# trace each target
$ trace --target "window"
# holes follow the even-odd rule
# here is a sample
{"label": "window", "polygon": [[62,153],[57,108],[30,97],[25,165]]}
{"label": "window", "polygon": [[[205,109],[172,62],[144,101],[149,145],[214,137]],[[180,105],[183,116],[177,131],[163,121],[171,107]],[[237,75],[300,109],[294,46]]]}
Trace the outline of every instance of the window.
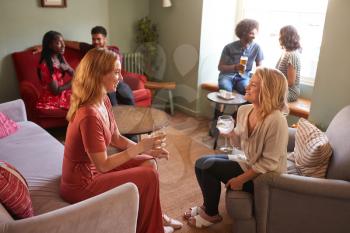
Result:
{"label": "window", "polygon": [[260,26],[258,37],[256,39],[263,49],[265,58],[263,62],[264,66],[275,67],[278,59],[281,53],[281,49],[279,43],[279,32],[280,28],[286,25],[292,25],[296,27],[301,38],[302,53],[301,54],[301,83],[313,85],[316,74],[317,66],[322,38],[324,23],[328,0],[263,0],[242,0],[238,2],[238,6],[241,6],[242,11],[239,18],[251,18],[257,20]]}

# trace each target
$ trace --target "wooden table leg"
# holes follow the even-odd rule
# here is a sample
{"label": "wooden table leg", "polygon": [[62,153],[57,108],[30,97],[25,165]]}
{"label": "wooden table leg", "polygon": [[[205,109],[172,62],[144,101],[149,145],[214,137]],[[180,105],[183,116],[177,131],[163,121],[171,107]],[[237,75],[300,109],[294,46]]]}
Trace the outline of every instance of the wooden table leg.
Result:
{"label": "wooden table leg", "polygon": [[176,83],[174,82],[153,82],[149,81],[145,83],[145,87],[151,90],[152,92],[152,97],[154,97],[157,90],[167,90],[168,92],[170,108],[170,112],[172,116],[174,114],[174,110],[173,95],[172,90],[176,88]]}

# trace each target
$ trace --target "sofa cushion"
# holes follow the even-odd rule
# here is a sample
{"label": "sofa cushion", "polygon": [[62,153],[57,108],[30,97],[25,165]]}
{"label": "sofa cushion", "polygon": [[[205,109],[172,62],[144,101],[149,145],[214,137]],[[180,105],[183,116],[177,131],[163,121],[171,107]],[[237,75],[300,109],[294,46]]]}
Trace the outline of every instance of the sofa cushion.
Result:
{"label": "sofa cushion", "polygon": [[0,112],[0,138],[2,138],[7,136],[17,131],[18,127],[16,123],[5,115],[4,113]]}
{"label": "sofa cushion", "polygon": [[124,71],[122,73],[124,81],[128,84],[131,89],[134,90],[142,89],[144,88],[144,84],[147,80],[146,76],[145,76],[141,74],[133,73],[122,70]]}
{"label": "sofa cushion", "polygon": [[302,175],[307,176],[322,178],[324,178],[326,174],[329,161],[332,154],[332,149],[329,143],[327,136],[315,126],[308,121],[302,118],[298,122],[298,126],[295,137],[295,147],[294,151],[295,165]]}
{"label": "sofa cushion", "polygon": [[139,102],[143,100],[150,99],[151,99],[151,91],[148,89],[139,89],[134,91],[133,92],[134,97],[135,101],[135,102]]}
{"label": "sofa cushion", "polygon": [[37,215],[48,212],[69,205],[69,204],[62,200],[59,194],[59,188],[64,147],[63,145],[42,128],[32,122],[27,121],[25,122],[18,122],[19,130],[14,134],[0,140],[0,159],[8,162],[17,168],[26,179],[28,185],[34,211],[36,216]]}
{"label": "sofa cushion", "polygon": [[32,204],[29,193],[28,187],[24,177],[10,164],[0,160],[0,201],[14,218],[18,219],[30,217],[34,215],[33,210]]}
{"label": "sofa cushion", "polygon": [[295,159],[294,152],[290,152],[292,153],[288,153],[287,158],[287,174],[303,175],[302,174],[300,170],[296,165],[295,163]]}

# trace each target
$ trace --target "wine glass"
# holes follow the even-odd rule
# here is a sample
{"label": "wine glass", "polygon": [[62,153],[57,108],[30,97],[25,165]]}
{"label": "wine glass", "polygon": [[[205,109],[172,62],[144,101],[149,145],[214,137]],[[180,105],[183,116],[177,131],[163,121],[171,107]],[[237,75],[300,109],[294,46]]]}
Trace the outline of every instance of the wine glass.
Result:
{"label": "wine glass", "polygon": [[155,158],[160,158],[158,159],[164,158],[168,160],[169,158],[169,153],[162,153],[165,151],[166,152],[165,146],[166,148],[166,128],[164,127],[156,127],[154,124],[153,126],[153,131],[150,135],[150,137],[160,137],[161,143],[157,146],[153,147],[153,152],[151,155]]}
{"label": "wine glass", "polygon": [[[220,133],[224,134],[228,134],[229,133],[233,130],[234,126],[234,120],[232,116],[228,115],[221,115],[223,116],[219,116],[216,127],[217,127],[220,132]],[[225,153],[228,153],[231,149],[231,147],[228,147],[227,144],[227,137],[225,137],[225,143],[224,147],[222,147],[219,149]]]}
{"label": "wine glass", "polygon": [[151,137],[155,137],[160,136],[162,139],[161,148],[164,148],[166,145],[165,141],[166,135],[166,128],[167,127],[163,126],[162,127],[156,126],[154,123],[152,133],[150,135]]}

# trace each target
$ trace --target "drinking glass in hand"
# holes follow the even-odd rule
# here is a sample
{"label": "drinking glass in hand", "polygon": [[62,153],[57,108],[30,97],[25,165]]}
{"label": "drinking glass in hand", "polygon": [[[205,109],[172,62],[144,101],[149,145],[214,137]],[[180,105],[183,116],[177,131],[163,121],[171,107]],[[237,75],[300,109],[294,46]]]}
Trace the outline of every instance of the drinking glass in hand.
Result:
{"label": "drinking glass in hand", "polygon": [[157,128],[154,126],[153,125],[153,130],[150,136],[153,137],[161,137],[161,141],[162,141],[159,147],[158,147],[154,149],[158,149],[165,148],[166,144],[165,142],[166,138],[166,136],[165,127]]}
{"label": "drinking glass in hand", "polygon": [[169,154],[165,148],[166,146],[166,136],[165,127],[157,128],[154,125],[153,127],[153,131],[150,135],[150,137],[158,137],[159,139],[159,141],[157,141],[153,148],[150,152],[151,153],[150,155],[154,157],[159,159],[164,158],[168,160],[169,156]]}
{"label": "drinking glass in hand", "polygon": [[[234,119],[229,115],[224,115],[219,117],[217,123],[217,127],[221,134],[228,134],[233,130],[234,126]],[[226,153],[230,152],[231,151],[231,147],[228,147],[227,144],[227,138],[225,135],[225,143],[224,147],[221,147],[220,150]]]}
{"label": "drinking glass in hand", "polygon": [[240,59],[240,65],[241,65],[239,70],[239,74],[242,75],[244,74],[248,60],[248,57],[246,56],[241,56]]}

